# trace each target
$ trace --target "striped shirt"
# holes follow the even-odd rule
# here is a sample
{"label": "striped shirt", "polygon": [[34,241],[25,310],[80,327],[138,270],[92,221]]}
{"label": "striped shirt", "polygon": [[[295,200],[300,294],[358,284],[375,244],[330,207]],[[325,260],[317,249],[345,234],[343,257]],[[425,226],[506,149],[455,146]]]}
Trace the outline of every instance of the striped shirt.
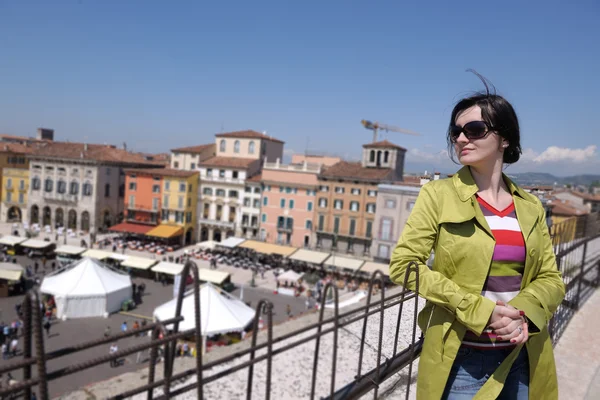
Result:
{"label": "striped shirt", "polygon": [[[495,302],[499,300],[507,303],[519,293],[524,269],[526,254],[525,242],[517,218],[514,203],[501,211],[497,210],[478,196],[477,198],[484,216],[496,241],[490,271],[483,288],[481,295]],[[485,329],[480,337],[469,331],[465,335],[463,345],[484,349],[514,347],[509,341],[495,341],[496,336],[491,330]]]}

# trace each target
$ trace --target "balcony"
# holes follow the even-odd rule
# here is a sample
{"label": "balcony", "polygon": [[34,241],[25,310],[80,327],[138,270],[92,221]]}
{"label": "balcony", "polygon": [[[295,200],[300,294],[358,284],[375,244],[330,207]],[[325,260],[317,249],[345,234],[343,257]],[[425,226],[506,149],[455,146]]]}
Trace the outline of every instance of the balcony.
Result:
{"label": "balcony", "polygon": [[247,219],[242,219],[241,226],[247,228],[258,228],[258,221],[256,220],[251,221]]}
{"label": "balcony", "polygon": [[245,184],[245,180],[240,178],[219,177],[219,176],[212,175],[210,176],[205,176],[201,177],[201,181],[204,182],[215,182],[220,183],[237,184],[241,185]]}
{"label": "balcony", "polygon": [[293,231],[293,226],[285,225],[277,225],[277,231],[279,232],[288,233],[292,233]]}
{"label": "balcony", "polygon": [[159,210],[145,205],[135,204],[127,204],[127,209],[133,211],[141,211],[153,213],[157,213],[160,211]]}
{"label": "balcony", "polygon": [[6,190],[6,191],[10,191],[10,192],[14,191],[15,187],[16,186],[11,185],[7,185],[5,186]]}
{"label": "balcony", "polygon": [[79,199],[78,195],[66,193],[62,193],[50,192],[42,191],[42,196],[44,200],[51,204],[62,204],[64,205],[69,204],[73,205],[77,203]]}
{"label": "balcony", "polygon": [[217,220],[206,218],[202,218],[198,220],[199,224],[209,225],[222,228],[233,229],[235,228],[235,223]]}
{"label": "balcony", "polygon": [[20,192],[24,192],[28,191],[29,186],[30,185],[26,184],[21,187],[22,186],[19,186],[18,191]]}

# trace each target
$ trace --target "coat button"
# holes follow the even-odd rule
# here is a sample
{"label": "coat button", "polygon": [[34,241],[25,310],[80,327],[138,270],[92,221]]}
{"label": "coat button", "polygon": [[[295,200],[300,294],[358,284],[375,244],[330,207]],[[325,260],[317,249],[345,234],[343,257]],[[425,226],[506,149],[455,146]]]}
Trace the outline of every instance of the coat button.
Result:
{"label": "coat button", "polygon": [[535,249],[531,249],[530,251],[530,255],[533,256],[535,255],[536,251]]}

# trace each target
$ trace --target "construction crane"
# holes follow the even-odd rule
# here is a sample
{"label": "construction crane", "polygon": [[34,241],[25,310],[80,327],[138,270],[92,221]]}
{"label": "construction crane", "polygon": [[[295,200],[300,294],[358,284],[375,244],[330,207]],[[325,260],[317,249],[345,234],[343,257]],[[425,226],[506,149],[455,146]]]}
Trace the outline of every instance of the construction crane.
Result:
{"label": "construction crane", "polygon": [[389,131],[407,134],[415,136],[420,136],[418,133],[397,127],[379,123],[377,122],[373,122],[366,120],[362,120],[361,123],[365,128],[373,131],[373,142],[377,142],[377,135],[379,130],[383,130],[387,132]]}

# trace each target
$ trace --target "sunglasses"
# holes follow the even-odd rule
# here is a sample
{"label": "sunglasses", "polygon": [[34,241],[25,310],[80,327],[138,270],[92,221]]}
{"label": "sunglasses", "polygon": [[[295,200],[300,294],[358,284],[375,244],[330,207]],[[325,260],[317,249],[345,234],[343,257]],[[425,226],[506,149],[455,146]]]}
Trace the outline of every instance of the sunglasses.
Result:
{"label": "sunglasses", "polygon": [[456,142],[461,133],[464,133],[465,137],[470,140],[474,140],[484,138],[491,130],[490,126],[484,121],[472,121],[461,127],[454,125],[450,125],[450,137],[452,142]]}

